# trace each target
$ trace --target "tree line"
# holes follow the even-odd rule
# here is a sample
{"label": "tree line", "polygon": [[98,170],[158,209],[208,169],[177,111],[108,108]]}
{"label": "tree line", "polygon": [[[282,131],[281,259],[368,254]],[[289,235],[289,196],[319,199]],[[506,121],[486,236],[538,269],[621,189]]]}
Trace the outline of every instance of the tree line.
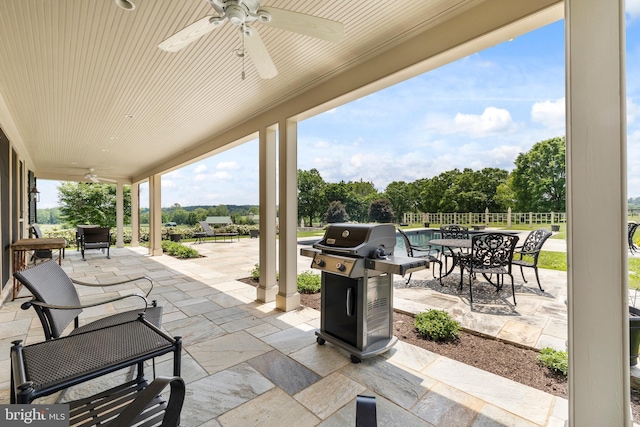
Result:
{"label": "tree line", "polygon": [[[329,223],[351,221],[400,222],[406,212],[482,212],[486,209],[496,212],[505,211],[509,208],[517,212],[565,212],[565,136],[537,142],[528,152],[519,154],[511,172],[497,168],[486,168],[476,171],[469,168],[446,171],[434,177],[419,179],[413,182],[395,181],[388,184],[384,191],[379,192],[372,182],[358,181],[326,183],[317,169],[298,170],[298,218],[310,226],[322,221]],[[109,227],[116,226],[116,185],[105,184],[65,182],[58,187],[59,208],[38,210],[38,220],[42,223],[61,223],[73,227],[79,224],[93,224]],[[162,208],[162,222],[193,225],[209,216],[230,216],[235,224],[251,224],[250,214],[258,214],[258,206],[244,206],[228,205],[183,207],[176,203],[168,208]],[[124,222],[128,225],[131,215],[131,186],[124,186]],[[148,208],[140,211],[140,223],[148,223],[149,215]]]}
{"label": "tree line", "polygon": [[497,168],[486,168],[476,171],[469,168],[446,171],[434,177],[419,179],[413,182],[393,181],[380,193],[370,181],[326,183],[316,169],[298,171],[298,215],[308,226],[321,221],[330,222],[355,221],[400,222],[406,212],[482,212],[486,209],[495,212],[505,211],[509,208],[517,212],[562,212],[566,211],[565,192],[565,136],[537,142],[528,152],[519,154],[511,172]]}

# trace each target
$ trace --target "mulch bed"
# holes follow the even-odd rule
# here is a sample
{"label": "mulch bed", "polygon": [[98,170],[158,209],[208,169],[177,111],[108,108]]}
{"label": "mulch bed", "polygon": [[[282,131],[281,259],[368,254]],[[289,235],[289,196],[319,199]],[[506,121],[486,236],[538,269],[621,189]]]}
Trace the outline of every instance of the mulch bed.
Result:
{"label": "mulch bed", "polygon": [[[394,334],[398,339],[429,351],[532,387],[552,395],[568,399],[568,387],[567,378],[560,373],[556,373],[538,363],[537,358],[539,352],[529,348],[524,348],[488,337],[481,336],[462,331],[458,340],[451,342],[436,342],[425,339],[415,329],[413,316],[398,312],[394,312]],[[320,311],[321,295],[317,294],[301,294],[301,304]],[[634,422],[640,423],[640,392],[631,389],[631,407],[633,414]],[[248,278],[240,281],[251,284],[256,285],[255,281]]]}

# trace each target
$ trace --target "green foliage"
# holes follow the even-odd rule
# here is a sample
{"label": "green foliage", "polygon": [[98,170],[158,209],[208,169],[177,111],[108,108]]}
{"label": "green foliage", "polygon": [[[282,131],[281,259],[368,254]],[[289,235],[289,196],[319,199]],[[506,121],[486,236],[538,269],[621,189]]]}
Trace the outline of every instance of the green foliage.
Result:
{"label": "green foliage", "polygon": [[[102,184],[78,182],[66,182],[58,186],[58,196],[60,204],[61,218],[73,228],[80,224],[92,224],[104,227],[116,227],[116,186],[112,184]],[[124,218],[125,225],[130,222],[131,212],[131,186],[123,186],[123,196]]]}
{"label": "green foliage", "polygon": [[565,182],[566,178],[565,157],[565,136],[542,141],[535,144],[529,152],[518,155],[513,172],[512,188],[516,196],[516,210],[523,212],[546,212],[551,211],[563,213],[566,209]]}
{"label": "green foliage", "polygon": [[555,372],[561,373],[565,376],[567,375],[568,363],[568,355],[566,351],[561,351],[555,350],[549,347],[541,349],[540,354],[537,358],[540,364],[550,369]]}
{"label": "green foliage", "polygon": [[372,201],[369,209],[369,220],[373,222],[386,223],[392,222],[394,217],[394,213],[389,200],[385,199],[380,199]]}
{"label": "green foliage", "polygon": [[346,211],[344,206],[341,202],[337,201],[330,202],[330,204],[324,217],[325,223],[340,223],[349,221],[349,216]]}
{"label": "green foliage", "polygon": [[[548,269],[562,271],[567,271],[567,256],[566,252],[541,251],[538,260],[538,268]],[[526,260],[532,261],[533,260],[526,257],[523,258]]]}
{"label": "green foliage", "polygon": [[321,276],[310,271],[305,271],[297,276],[297,288],[299,293],[307,294],[311,294],[318,293],[321,288]]}
{"label": "green foliage", "polygon": [[409,211],[410,207],[409,190],[409,185],[403,181],[395,181],[390,183],[389,183],[385,190],[385,197],[390,201],[392,209],[395,214],[395,221],[400,222],[405,212]]}
{"label": "green foliage", "polygon": [[163,241],[162,244],[162,250],[172,256],[185,259],[188,258],[197,258],[201,256],[198,251],[190,247],[185,246],[177,242]]}
{"label": "green foliage", "polygon": [[324,210],[324,188],[326,184],[320,175],[319,171],[315,168],[308,171],[298,170],[298,206],[299,218],[308,217],[309,221],[309,226],[313,226],[313,221],[316,216]]}
{"label": "green foliage", "polygon": [[428,339],[435,341],[448,341],[457,339],[460,331],[460,324],[455,320],[444,310],[436,310],[432,309],[425,312],[418,313],[415,318],[415,326],[419,333]]}
{"label": "green foliage", "polygon": [[260,264],[256,263],[251,271],[251,278],[256,281],[260,280],[259,279],[260,273],[259,265]]}

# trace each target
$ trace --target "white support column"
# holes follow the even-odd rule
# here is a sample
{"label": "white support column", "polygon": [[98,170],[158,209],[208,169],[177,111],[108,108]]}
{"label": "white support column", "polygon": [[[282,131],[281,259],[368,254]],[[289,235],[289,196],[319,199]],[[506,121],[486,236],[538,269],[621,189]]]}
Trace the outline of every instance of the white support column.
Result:
{"label": "white support column", "polygon": [[[566,0],[565,5],[566,30],[567,148],[567,226],[569,369],[569,426],[631,426],[629,353],[626,227],[626,179],[625,34],[624,1],[580,0]],[[593,222],[593,218],[599,218],[604,227]]]}
{"label": "white support column", "polygon": [[162,255],[161,226],[162,217],[161,214],[161,175],[158,174],[150,176],[149,181],[149,255],[156,256]]}
{"label": "white support column", "polygon": [[123,232],[124,218],[123,186],[122,182],[117,182],[116,185],[116,248],[123,248],[124,246]]}
{"label": "white support column", "polygon": [[276,308],[285,311],[290,311],[296,309],[300,306],[300,295],[297,291],[297,123],[292,120],[285,120],[279,124],[279,234],[279,292],[276,297]]}
{"label": "white support column", "polygon": [[276,207],[277,203],[276,196],[276,128],[262,128],[259,133],[259,192],[260,196],[259,203],[260,232],[259,237],[259,259],[260,277],[257,289],[257,300],[263,302],[270,302],[275,301],[278,288],[276,277]]}
{"label": "white support column", "polygon": [[139,246],[140,229],[139,226],[139,184],[135,183],[131,185],[131,228],[132,234],[131,247],[135,247]]}

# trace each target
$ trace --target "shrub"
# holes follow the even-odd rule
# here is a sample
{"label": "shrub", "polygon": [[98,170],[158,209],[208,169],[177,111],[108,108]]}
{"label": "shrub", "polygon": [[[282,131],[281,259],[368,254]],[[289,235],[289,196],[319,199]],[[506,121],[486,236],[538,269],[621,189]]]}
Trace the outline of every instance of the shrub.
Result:
{"label": "shrub", "polygon": [[552,371],[561,373],[565,376],[567,375],[568,363],[568,355],[566,351],[560,351],[548,347],[541,349],[540,354],[537,358],[540,364],[552,370]]}
{"label": "shrub", "polygon": [[449,315],[445,310],[429,310],[425,312],[418,313],[415,318],[415,326],[419,333],[428,339],[435,341],[447,341],[457,339],[460,331],[460,324],[449,316]]}
{"label": "shrub", "polygon": [[251,271],[251,278],[256,281],[260,280],[259,279],[260,272],[259,269],[259,265],[260,264],[256,263]]}
{"label": "shrub", "polygon": [[297,288],[299,293],[310,294],[319,293],[321,286],[321,276],[310,271],[305,271],[297,276]]}
{"label": "shrub", "polygon": [[178,258],[197,258],[201,256],[198,251],[190,247],[185,246],[177,242],[163,241],[162,246],[163,251],[169,254]]}

